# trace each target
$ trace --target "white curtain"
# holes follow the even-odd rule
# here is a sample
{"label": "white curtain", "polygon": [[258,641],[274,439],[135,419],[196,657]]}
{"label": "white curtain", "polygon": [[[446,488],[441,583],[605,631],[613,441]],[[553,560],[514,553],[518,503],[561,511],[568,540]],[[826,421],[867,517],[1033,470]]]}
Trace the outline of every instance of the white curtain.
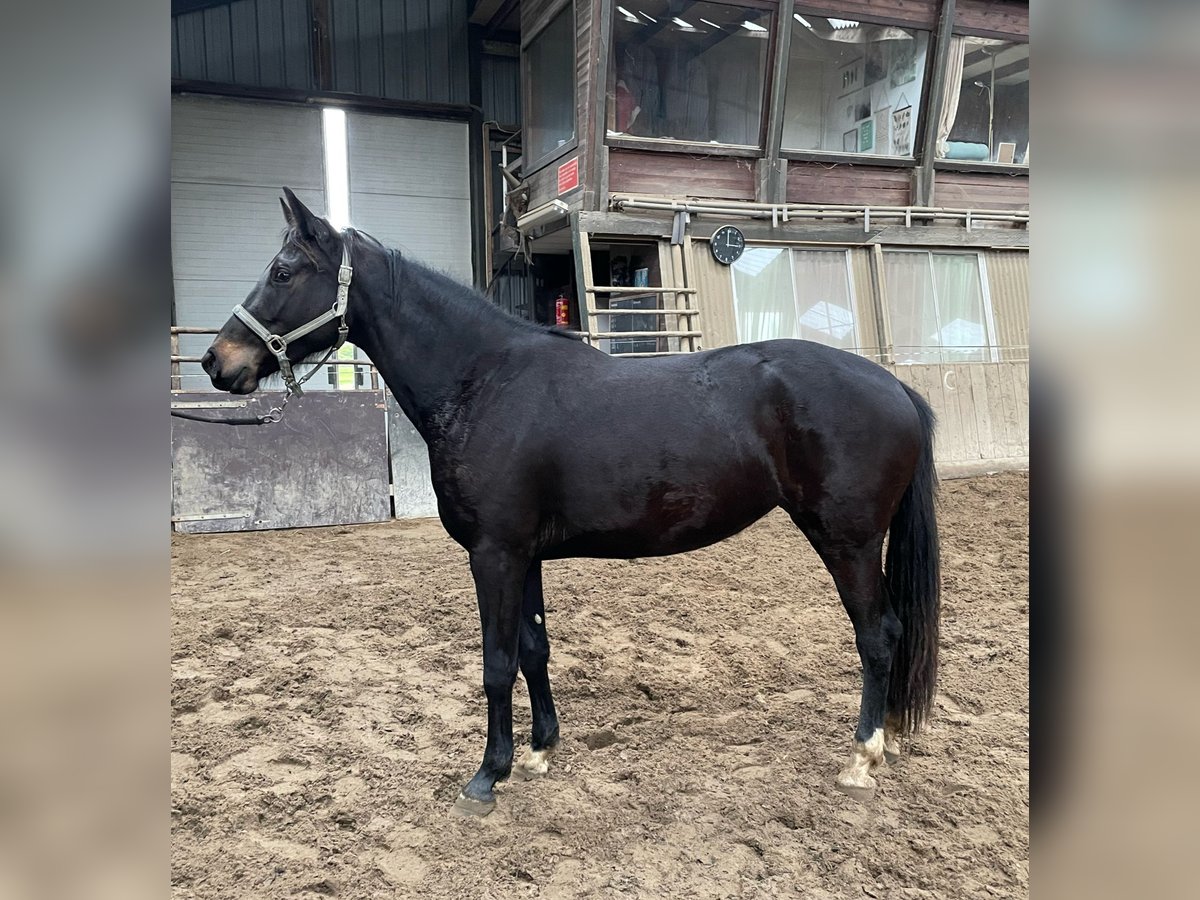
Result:
{"label": "white curtain", "polygon": [[846,251],[797,250],[792,252],[801,338],[848,350],[856,349],[855,320],[849,284]]}
{"label": "white curtain", "polygon": [[946,78],[943,90],[941,111],[938,124],[937,145],[936,155],[941,158],[946,156],[949,136],[954,126],[958,110],[963,76],[964,62],[968,39],[961,36],[952,36],[950,42],[947,63]]}
{"label": "white curtain", "polygon": [[789,251],[777,248],[749,247],[732,268],[732,277],[738,340],[743,343],[782,338],[797,338],[796,308]]}

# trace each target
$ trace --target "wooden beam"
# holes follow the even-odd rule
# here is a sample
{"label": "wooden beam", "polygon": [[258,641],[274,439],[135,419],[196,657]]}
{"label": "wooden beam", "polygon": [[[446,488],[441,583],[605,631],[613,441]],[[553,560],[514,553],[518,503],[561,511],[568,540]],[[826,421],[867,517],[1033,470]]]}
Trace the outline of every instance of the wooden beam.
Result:
{"label": "wooden beam", "polygon": [[591,132],[584,175],[584,193],[582,204],[585,209],[598,210],[606,208],[608,201],[608,148],[605,140],[607,133],[607,99],[610,63],[612,58],[613,24],[615,0],[594,0],[592,7],[593,17],[591,31],[594,51],[591,56],[591,72],[590,91],[585,108],[590,115]]}
{"label": "wooden beam", "polygon": [[934,202],[934,174],[933,163],[936,156],[938,121],[941,115],[943,94],[945,89],[946,69],[954,22],[955,0],[942,0],[936,33],[931,75],[927,82],[928,86],[921,103],[923,109],[919,117],[920,135],[920,154],[914,176],[911,199],[915,206],[932,206]]}
{"label": "wooden beam", "polygon": [[794,9],[794,0],[781,0],[777,18],[774,65],[771,74],[771,89],[767,110],[767,128],[765,138],[765,158],[760,162],[756,198],[760,202],[784,202],[786,198],[786,164],[780,158],[785,102],[785,95],[790,52],[792,14]]}

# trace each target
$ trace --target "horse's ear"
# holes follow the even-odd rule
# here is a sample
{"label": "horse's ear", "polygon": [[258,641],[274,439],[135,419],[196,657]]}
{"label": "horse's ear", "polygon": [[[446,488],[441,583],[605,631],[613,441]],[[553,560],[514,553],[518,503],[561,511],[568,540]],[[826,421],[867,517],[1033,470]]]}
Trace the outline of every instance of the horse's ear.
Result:
{"label": "horse's ear", "polygon": [[304,205],[286,185],[283,189],[287,202],[284,207],[292,213],[289,222],[302,240],[308,240],[320,247],[327,250],[331,248],[333,242],[331,230],[325,220],[315,214]]}
{"label": "horse's ear", "polygon": [[285,220],[289,226],[294,228],[296,225],[295,217],[285,199],[281,197],[280,202],[285,219]]}

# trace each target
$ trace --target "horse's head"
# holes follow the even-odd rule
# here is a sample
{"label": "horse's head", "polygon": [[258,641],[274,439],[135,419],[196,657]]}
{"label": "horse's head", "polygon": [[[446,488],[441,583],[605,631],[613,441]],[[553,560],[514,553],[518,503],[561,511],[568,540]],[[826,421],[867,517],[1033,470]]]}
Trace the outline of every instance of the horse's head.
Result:
{"label": "horse's head", "polygon": [[337,297],[339,266],[342,259],[342,238],[327,221],[311,212],[286,186],[281,202],[288,229],[282,246],[241,305],[248,317],[240,318],[237,313],[227,321],[200,362],[215,388],[241,395],[253,392],[263,378],[281,369],[279,351],[291,364],[333,346],[339,339],[337,320],[328,320],[310,332],[286,341],[286,345],[272,348],[251,323],[256,322],[269,335],[283,337],[331,311]]}

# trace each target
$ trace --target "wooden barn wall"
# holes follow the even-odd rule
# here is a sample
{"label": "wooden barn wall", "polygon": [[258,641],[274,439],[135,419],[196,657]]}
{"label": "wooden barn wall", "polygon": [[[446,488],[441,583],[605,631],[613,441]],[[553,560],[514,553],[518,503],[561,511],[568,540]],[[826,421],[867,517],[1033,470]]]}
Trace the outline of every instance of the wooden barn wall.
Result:
{"label": "wooden barn wall", "polygon": [[332,80],[335,91],[414,102],[469,104],[468,21],[467,0],[361,0],[342,2],[331,2]]}
{"label": "wooden barn wall", "polygon": [[1029,37],[1029,3],[1016,0],[957,0],[955,10],[955,28],[970,31],[979,31],[1012,36],[1019,39]]}
{"label": "wooden barn wall", "polygon": [[1029,253],[1021,251],[989,250],[984,255],[997,341],[1001,347],[1001,359],[1012,361],[1028,360],[1030,313],[1029,288]]}
{"label": "wooden barn wall", "polygon": [[[575,129],[577,141],[576,149],[554,160],[527,176],[531,188],[529,206],[533,208],[558,198],[557,170],[559,166],[578,155],[580,168],[580,184],[586,186],[595,185],[591,150],[594,140],[594,125],[589,97],[591,92],[592,60],[599,55],[598,29],[594,28],[593,0],[524,0],[521,5],[521,24],[522,42],[526,44],[566,6],[573,4],[576,28],[576,90]],[[582,191],[573,191],[565,200],[571,202],[580,200]]]}
{"label": "wooden barn wall", "polygon": [[911,204],[911,170],[907,168],[887,168],[844,164],[830,165],[826,163],[788,161],[786,177],[786,200],[790,203],[816,203],[891,206],[905,206]]}
{"label": "wooden barn wall", "polygon": [[311,90],[315,88],[310,33],[311,27],[308,0],[238,0],[232,3],[172,16],[172,77],[187,80],[246,85],[255,87]]}
{"label": "wooden barn wall", "polygon": [[819,2],[811,3],[798,0],[794,8],[799,12],[808,12],[829,17],[845,19],[857,19],[861,17],[896,21],[931,28],[936,22],[941,0],[837,0],[833,2]]}
{"label": "wooden barn wall", "polygon": [[702,199],[726,199],[755,200],[755,159],[715,156],[694,157],[682,154],[611,147],[609,151],[609,189],[611,193],[634,193]]}
{"label": "wooden barn wall", "polygon": [[980,465],[1027,461],[1029,453],[1029,362],[1000,362],[996,363],[890,366],[889,370],[927,399],[938,418],[938,427],[935,436],[935,458],[942,470],[969,469]]}
{"label": "wooden barn wall", "polygon": [[949,170],[938,170],[935,175],[934,206],[954,208],[1005,210],[1027,210],[1029,206],[1029,177],[1023,173],[1018,175],[962,172]]}

